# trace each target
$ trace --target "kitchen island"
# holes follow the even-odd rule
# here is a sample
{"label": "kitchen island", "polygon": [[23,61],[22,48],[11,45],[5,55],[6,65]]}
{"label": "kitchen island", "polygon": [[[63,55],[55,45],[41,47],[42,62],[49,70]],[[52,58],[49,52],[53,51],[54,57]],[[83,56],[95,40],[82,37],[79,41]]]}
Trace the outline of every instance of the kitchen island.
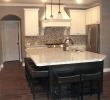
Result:
{"label": "kitchen island", "polygon": [[100,72],[102,73],[101,76],[101,90],[102,92],[103,85],[103,62],[106,56],[101,54],[85,51],[63,51],[63,49],[61,48],[34,48],[32,49],[27,49],[26,52],[28,55],[33,61],[36,65],[36,66],[43,67],[48,66],[49,68],[50,91],[50,97],[52,97],[53,85],[53,75],[52,71],[55,70],[61,70],[59,71],[65,70],[63,71],[73,70],[79,74],[79,73],[81,74],[85,73],[87,74],[91,73]]}
{"label": "kitchen island", "polygon": [[71,64],[82,63],[93,62],[97,62],[95,61],[99,62],[104,60],[106,56],[101,54],[91,52],[87,51],[63,51],[63,48],[32,48],[30,49],[26,49],[26,52],[29,57],[33,60],[36,65],[40,67],[45,66],[55,65],[66,64]]}

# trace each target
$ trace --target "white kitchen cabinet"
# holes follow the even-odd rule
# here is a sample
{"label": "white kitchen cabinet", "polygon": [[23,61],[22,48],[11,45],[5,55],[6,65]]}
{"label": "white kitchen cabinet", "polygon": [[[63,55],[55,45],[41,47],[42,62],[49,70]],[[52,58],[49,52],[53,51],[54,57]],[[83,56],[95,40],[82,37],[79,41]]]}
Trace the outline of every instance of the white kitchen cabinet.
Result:
{"label": "white kitchen cabinet", "polygon": [[97,23],[100,24],[100,6],[97,6]]}
{"label": "white kitchen cabinet", "polygon": [[38,14],[39,9],[34,8],[36,9],[27,8],[25,9],[24,10],[24,14],[25,28],[25,36],[35,36],[39,35],[39,27]]}
{"label": "white kitchen cabinet", "polygon": [[85,19],[86,21],[85,16],[85,10],[70,10],[71,24],[70,31],[70,35],[85,35]]}
{"label": "white kitchen cabinet", "polygon": [[97,6],[86,10],[86,25],[97,24],[101,23],[100,22],[100,6]]}
{"label": "white kitchen cabinet", "polygon": [[92,9],[88,9],[87,11],[86,9],[86,25],[90,25],[92,22],[91,23],[92,18],[91,14],[92,10],[91,12]]}

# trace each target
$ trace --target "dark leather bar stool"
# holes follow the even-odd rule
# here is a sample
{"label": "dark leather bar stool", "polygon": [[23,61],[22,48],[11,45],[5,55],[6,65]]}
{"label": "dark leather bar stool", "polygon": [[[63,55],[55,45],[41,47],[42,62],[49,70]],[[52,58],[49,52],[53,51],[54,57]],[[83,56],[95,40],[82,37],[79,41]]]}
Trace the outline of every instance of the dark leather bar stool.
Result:
{"label": "dark leather bar stool", "polygon": [[25,58],[25,71],[26,77],[32,92],[33,96],[33,100],[35,100],[36,88],[35,88],[38,82],[38,80],[46,78],[47,80],[48,78],[48,68],[46,67],[42,68],[44,67],[40,68],[34,64],[34,62],[29,58]]}
{"label": "dark leather bar stool", "polygon": [[54,79],[55,81],[53,87],[54,88],[53,91],[53,98],[56,100],[55,98],[59,98],[57,99],[60,100],[63,98],[70,98],[77,97],[77,100],[81,99],[80,98],[80,93],[81,89],[80,91],[81,87],[80,82],[81,77],[80,79],[80,74],[78,75],[76,75],[68,73],[62,73],[64,74],[60,73],[54,73]]}
{"label": "dark leather bar stool", "polygon": [[31,82],[29,82],[31,78],[30,72],[28,66],[30,65],[28,64],[34,65],[33,61],[29,58],[26,58],[24,59],[25,63],[25,76],[28,82],[29,86],[31,85],[29,83]]}
{"label": "dark leather bar stool", "polygon": [[[97,72],[97,73],[86,74],[82,74],[81,77],[81,82],[82,80],[81,87],[81,100],[83,100],[83,96],[86,95],[86,92],[90,93],[88,94],[90,95],[97,94],[98,98],[98,100],[100,100],[101,86],[102,82],[101,84],[102,74],[101,72]],[[88,84],[89,85],[88,89],[89,87],[89,91],[84,91],[86,90],[86,87],[83,85]]]}

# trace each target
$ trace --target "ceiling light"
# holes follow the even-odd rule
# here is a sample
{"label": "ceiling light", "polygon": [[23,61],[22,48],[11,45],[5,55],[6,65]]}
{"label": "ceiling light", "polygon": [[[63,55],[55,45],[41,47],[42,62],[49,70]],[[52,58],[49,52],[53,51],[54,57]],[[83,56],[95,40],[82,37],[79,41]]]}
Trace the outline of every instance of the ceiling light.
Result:
{"label": "ceiling light", "polygon": [[41,1],[46,2],[48,0],[43,0]]}
{"label": "ceiling light", "polygon": [[10,0],[5,0],[6,2],[10,2]]}
{"label": "ceiling light", "polygon": [[77,3],[80,4],[84,1],[82,0],[76,0]]}

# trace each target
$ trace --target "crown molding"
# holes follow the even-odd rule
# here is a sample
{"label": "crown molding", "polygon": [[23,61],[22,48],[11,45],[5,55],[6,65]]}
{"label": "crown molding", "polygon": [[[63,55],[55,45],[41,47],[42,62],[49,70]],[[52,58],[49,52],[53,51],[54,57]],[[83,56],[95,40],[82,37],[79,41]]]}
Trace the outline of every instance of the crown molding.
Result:
{"label": "crown molding", "polygon": [[[0,6],[13,6],[14,7],[18,6],[25,7],[23,6],[28,7],[33,7],[31,6],[36,7],[44,7],[44,4],[27,4],[23,3],[25,4],[17,3],[1,3]],[[87,6],[83,6],[73,5],[70,4],[69,6],[69,4],[65,5],[66,4],[62,4],[60,4],[65,6],[63,7],[70,8],[87,8]],[[52,4],[55,5],[59,5],[56,3]],[[50,3],[47,3],[48,6]]]}
{"label": "crown molding", "polygon": [[0,6],[15,6],[13,7],[20,6],[29,6],[27,7],[32,6],[43,7],[45,5],[43,4],[27,4],[15,3],[11,3],[7,4],[0,4]]}

